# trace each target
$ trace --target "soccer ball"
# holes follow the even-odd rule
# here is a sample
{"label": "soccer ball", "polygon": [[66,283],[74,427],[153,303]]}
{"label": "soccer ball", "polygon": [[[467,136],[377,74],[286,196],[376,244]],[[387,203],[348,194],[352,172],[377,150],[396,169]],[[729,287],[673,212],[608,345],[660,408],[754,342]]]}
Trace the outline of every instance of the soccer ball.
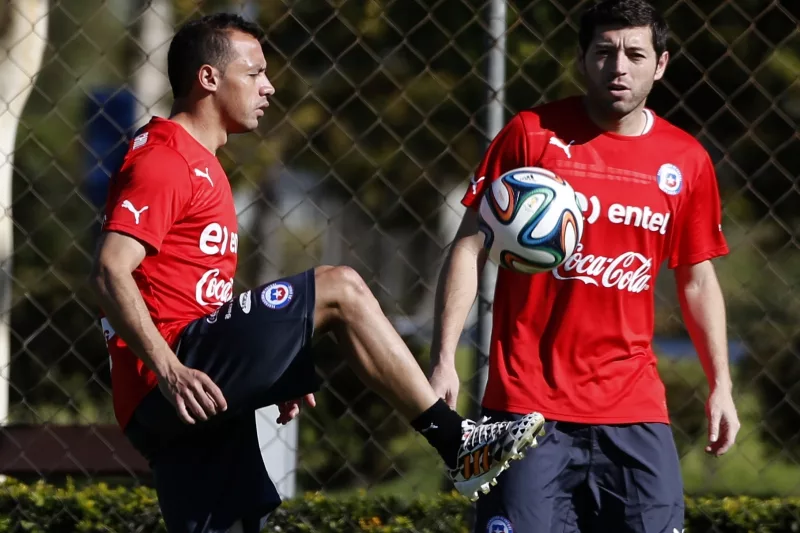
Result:
{"label": "soccer ball", "polygon": [[576,193],[567,182],[549,170],[537,167],[521,167],[505,173],[488,187],[481,201],[479,209],[479,227],[485,236],[484,245],[491,260],[498,265],[522,273],[531,274],[555,269],[573,254],[582,237],[584,222]]}

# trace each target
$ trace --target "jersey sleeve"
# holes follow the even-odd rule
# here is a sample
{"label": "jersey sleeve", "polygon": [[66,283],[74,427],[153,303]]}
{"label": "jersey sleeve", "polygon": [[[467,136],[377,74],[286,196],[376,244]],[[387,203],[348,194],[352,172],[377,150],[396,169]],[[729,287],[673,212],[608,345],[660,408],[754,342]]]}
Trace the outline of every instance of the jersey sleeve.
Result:
{"label": "jersey sleeve", "polygon": [[122,168],[112,183],[107,202],[103,230],[125,233],[143,242],[156,252],[158,252],[166,234],[191,201],[193,194],[187,163],[179,154],[172,149],[164,146],[154,146],[147,151],[137,155]]}
{"label": "jersey sleeve", "polygon": [[669,268],[696,264],[728,253],[728,246],[722,230],[721,221],[722,213],[717,181],[713,164],[706,153],[704,160],[687,202],[682,207],[683,212],[670,255],[669,262]]}
{"label": "jersey sleeve", "polygon": [[527,165],[527,136],[525,126],[521,115],[517,114],[506,125],[491,142],[481,162],[472,178],[461,203],[469,208],[478,209],[480,204],[480,200],[487,185],[506,172]]}

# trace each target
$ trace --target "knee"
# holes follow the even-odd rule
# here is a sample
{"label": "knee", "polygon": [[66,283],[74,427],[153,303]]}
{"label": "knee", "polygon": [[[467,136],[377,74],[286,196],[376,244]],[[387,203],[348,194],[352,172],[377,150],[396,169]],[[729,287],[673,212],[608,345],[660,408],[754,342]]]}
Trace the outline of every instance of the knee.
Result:
{"label": "knee", "polygon": [[369,290],[363,278],[352,268],[348,266],[339,266],[331,268],[328,272],[332,280],[335,289],[341,296],[341,300],[346,301],[356,300],[362,298],[368,294]]}
{"label": "knee", "polygon": [[370,291],[362,277],[352,268],[347,266],[323,266],[317,268],[315,272],[317,288],[328,305],[342,309],[358,305],[370,296]]}
{"label": "knee", "polygon": [[338,267],[330,265],[322,265],[315,268],[314,267],[314,272],[315,276],[319,279],[319,277],[336,269],[342,267]]}

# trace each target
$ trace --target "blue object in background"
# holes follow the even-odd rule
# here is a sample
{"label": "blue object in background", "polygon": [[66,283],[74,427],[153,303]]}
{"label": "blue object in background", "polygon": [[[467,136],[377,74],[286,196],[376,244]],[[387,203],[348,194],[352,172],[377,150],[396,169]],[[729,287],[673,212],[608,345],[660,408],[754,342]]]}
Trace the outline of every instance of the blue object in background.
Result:
{"label": "blue object in background", "polygon": [[[697,353],[690,338],[686,337],[655,337],[653,341],[653,347],[658,355],[673,359],[692,358],[698,358]],[[743,362],[748,356],[748,348],[740,341],[728,338],[728,343],[729,361],[733,365]]]}
{"label": "blue object in background", "polygon": [[134,132],[135,121],[134,117],[136,102],[131,92],[127,88],[101,87],[90,90],[85,107],[85,119],[84,140],[89,150],[85,166],[86,176],[83,189],[88,198],[97,207],[101,207],[105,204],[111,175],[118,169],[126,152],[128,144]]}

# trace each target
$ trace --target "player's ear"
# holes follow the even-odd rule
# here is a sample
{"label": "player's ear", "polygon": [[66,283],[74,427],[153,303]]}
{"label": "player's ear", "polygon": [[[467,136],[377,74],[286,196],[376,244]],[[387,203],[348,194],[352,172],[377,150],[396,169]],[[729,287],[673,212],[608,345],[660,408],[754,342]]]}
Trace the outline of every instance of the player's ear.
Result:
{"label": "player's ear", "polygon": [[198,72],[198,82],[203,89],[209,92],[214,92],[218,89],[220,78],[221,77],[219,71],[211,65],[206,64],[201,66]]}
{"label": "player's ear", "polygon": [[656,67],[655,75],[654,76],[654,80],[660,80],[663,76],[666,69],[669,58],[669,52],[665,50],[658,59]]}
{"label": "player's ear", "polygon": [[577,49],[577,59],[576,63],[578,71],[581,76],[586,76],[585,61],[585,52],[580,45]]}

